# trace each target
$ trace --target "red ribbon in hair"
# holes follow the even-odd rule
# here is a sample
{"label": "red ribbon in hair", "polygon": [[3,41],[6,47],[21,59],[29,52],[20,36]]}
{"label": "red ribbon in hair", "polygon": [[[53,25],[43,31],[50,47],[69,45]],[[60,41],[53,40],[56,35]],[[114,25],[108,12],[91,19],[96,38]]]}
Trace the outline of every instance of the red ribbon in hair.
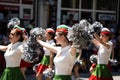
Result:
{"label": "red ribbon in hair", "polygon": [[55,33],[55,31],[51,29],[47,29],[46,32]]}
{"label": "red ribbon in hair", "polygon": [[65,28],[59,28],[55,31],[57,32],[61,32],[68,33],[68,30]]}
{"label": "red ribbon in hair", "polygon": [[17,29],[15,30],[19,33],[23,32],[19,29]]}
{"label": "red ribbon in hair", "polygon": [[25,30],[22,32],[27,33],[27,31]]}
{"label": "red ribbon in hair", "polygon": [[111,33],[107,31],[103,31],[99,34],[103,34],[108,35]]}

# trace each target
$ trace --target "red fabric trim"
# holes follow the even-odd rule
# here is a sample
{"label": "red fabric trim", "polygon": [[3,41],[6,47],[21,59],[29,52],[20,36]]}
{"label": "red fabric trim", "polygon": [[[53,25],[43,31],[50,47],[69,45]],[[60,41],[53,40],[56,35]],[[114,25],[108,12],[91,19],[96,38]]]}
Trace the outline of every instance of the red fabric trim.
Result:
{"label": "red fabric trim", "polygon": [[90,80],[113,80],[113,78],[102,78],[92,75],[91,75],[89,79]]}
{"label": "red fabric trim", "polygon": [[19,29],[17,29],[15,30],[19,33],[23,32]]}
{"label": "red fabric trim", "polygon": [[67,33],[69,31],[65,28],[59,28],[55,31],[58,32],[63,32]]}
{"label": "red fabric trim", "polygon": [[27,33],[27,31],[25,30],[22,32]]}
{"label": "red fabric trim", "polygon": [[40,64],[37,69],[37,74],[43,73],[44,70],[48,68],[48,66]]}
{"label": "red fabric trim", "polygon": [[25,60],[21,60],[20,67],[20,68],[25,67],[29,67],[33,64],[23,61]]}
{"label": "red fabric trim", "polygon": [[107,31],[103,31],[99,34],[107,34],[107,35],[111,33]]}
{"label": "red fabric trim", "polygon": [[97,55],[98,50],[93,50],[92,53],[96,55]]}

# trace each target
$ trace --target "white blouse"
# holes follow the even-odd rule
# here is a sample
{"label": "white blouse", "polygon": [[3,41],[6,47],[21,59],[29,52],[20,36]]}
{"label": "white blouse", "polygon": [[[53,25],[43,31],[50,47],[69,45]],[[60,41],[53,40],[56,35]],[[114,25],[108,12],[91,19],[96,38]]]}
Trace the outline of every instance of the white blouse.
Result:
{"label": "white blouse", "polygon": [[[45,54],[43,55],[49,56],[50,54],[50,50],[46,49],[47,48],[43,48],[45,52]],[[46,41],[46,43],[49,43],[51,45],[55,45],[55,44],[54,40],[49,40],[51,41]]]}
{"label": "white blouse", "polygon": [[16,42],[18,43],[12,44],[12,43],[8,45],[8,49],[6,51],[4,55],[6,62],[6,67],[19,67],[20,65],[22,53],[23,49],[23,45],[22,42]]}
{"label": "white blouse", "polygon": [[111,55],[112,49],[112,42],[108,41],[110,42],[106,43],[110,45],[110,48],[108,49],[104,46],[101,44],[98,51],[98,64],[108,64],[108,61]]}
{"label": "white blouse", "polygon": [[[72,46],[67,46],[65,47],[60,49],[59,47],[59,50],[56,52],[58,53],[54,59],[55,69],[55,74],[58,75],[71,75],[71,73],[73,66],[75,62],[75,58],[76,59],[74,55],[73,57],[70,53],[70,47]],[[60,56],[59,54],[60,52]]]}

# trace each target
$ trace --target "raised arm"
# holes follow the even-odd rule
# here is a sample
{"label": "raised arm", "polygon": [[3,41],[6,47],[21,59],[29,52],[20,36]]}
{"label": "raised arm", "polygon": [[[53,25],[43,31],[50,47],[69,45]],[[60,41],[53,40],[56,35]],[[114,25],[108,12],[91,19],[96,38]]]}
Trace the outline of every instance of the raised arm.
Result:
{"label": "raised arm", "polygon": [[37,38],[37,42],[44,47],[55,53],[57,52],[57,47],[49,44],[50,43],[43,42],[45,41],[39,40]]}
{"label": "raised arm", "polygon": [[8,47],[9,46],[6,46],[0,45],[0,50],[2,51],[6,51]]}
{"label": "raised arm", "polygon": [[98,46],[101,44],[108,48],[109,50],[110,46],[111,45],[107,44],[101,40],[97,33],[95,33],[93,34],[95,38],[97,41],[96,42]]}

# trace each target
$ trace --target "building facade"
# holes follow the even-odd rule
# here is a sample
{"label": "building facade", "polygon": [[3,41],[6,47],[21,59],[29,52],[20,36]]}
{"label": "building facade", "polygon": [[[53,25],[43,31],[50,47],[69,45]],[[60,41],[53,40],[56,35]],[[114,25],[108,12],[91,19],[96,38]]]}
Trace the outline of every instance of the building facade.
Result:
{"label": "building facade", "polygon": [[0,20],[4,19],[8,22],[12,17],[16,17],[20,18],[23,23],[25,26],[29,24],[29,20],[33,19],[34,18],[33,14],[34,14],[33,10],[34,12],[34,1],[32,0],[0,0]]}
{"label": "building facade", "polygon": [[[74,20],[78,21],[82,19],[87,19],[91,21],[91,22],[98,21],[104,21],[108,22],[112,20],[113,20],[117,23],[119,23],[119,2],[120,4],[119,0],[45,0],[50,4],[44,4],[44,1],[43,4],[41,4],[43,8],[42,8],[43,10],[43,11],[40,12],[45,12],[44,10],[48,10],[46,11],[47,15],[45,16],[53,16],[50,18],[51,17],[47,17],[47,20],[45,20],[46,24],[50,23],[57,26],[57,25],[65,23],[69,16],[69,14],[73,14],[74,16]],[[43,20],[39,20],[43,22],[39,24],[41,24],[44,23],[45,25],[43,18],[40,19],[42,19]],[[51,12],[50,13],[51,8],[52,8],[56,9],[54,10]],[[46,7],[43,7],[43,6],[47,6],[46,9],[43,9]],[[56,21],[54,24],[55,19]],[[43,14],[45,13],[40,13]],[[54,4],[51,4],[52,3]],[[50,7],[51,6],[53,7]]]}
{"label": "building facade", "polygon": [[114,20],[117,24],[120,23],[119,8],[120,1],[118,0],[0,0],[0,20],[5,17],[6,17],[6,15],[8,20],[14,16],[20,18],[25,26],[29,24],[29,20],[34,19],[35,19],[36,23],[36,26],[40,26],[44,27],[51,26],[49,27],[54,26],[54,27],[60,24],[66,23],[67,18],[68,20],[69,14],[74,14],[74,20],[77,22],[82,19],[87,19],[91,21],[91,22],[98,21],[104,21],[108,22],[112,20]]}
{"label": "building facade", "polygon": [[70,1],[66,0],[58,0],[58,4],[61,4],[59,5],[58,6],[58,10],[57,14],[60,14],[57,17],[57,24],[64,23],[66,19],[67,19],[69,14],[73,14],[74,15],[74,19],[80,21],[78,20],[86,18],[89,19],[89,18],[93,20],[91,21],[95,21],[98,20],[96,21],[104,20],[106,21],[113,20],[117,21],[118,19],[118,4],[119,6],[118,1],[120,0],[88,0],[90,1],[86,0],[68,0]]}

